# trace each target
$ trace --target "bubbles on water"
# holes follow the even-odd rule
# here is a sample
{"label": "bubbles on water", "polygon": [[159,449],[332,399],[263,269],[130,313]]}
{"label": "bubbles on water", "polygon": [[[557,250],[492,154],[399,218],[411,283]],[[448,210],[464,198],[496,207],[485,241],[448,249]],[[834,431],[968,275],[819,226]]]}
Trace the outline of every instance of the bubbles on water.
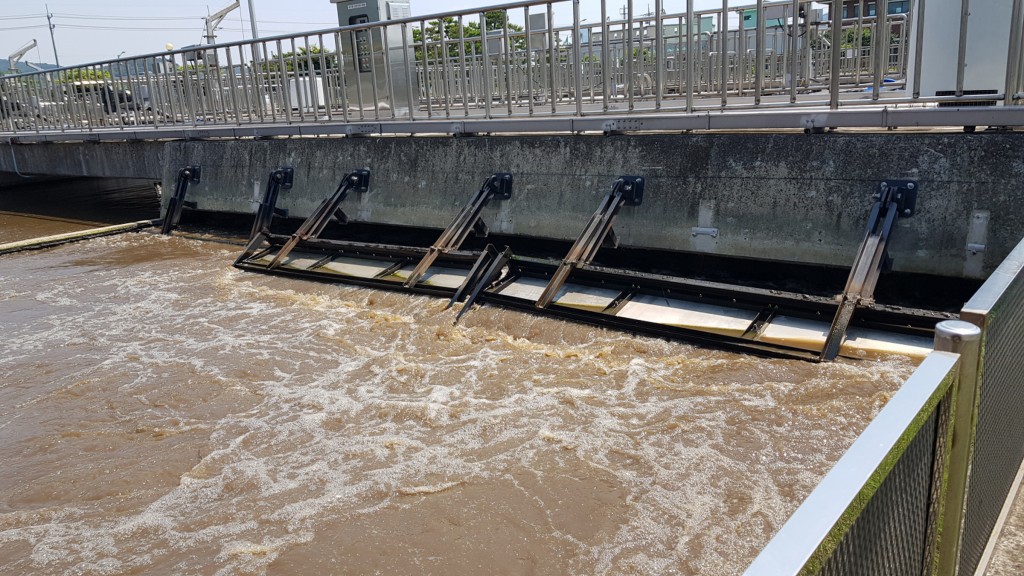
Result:
{"label": "bubbles on water", "polygon": [[[457,326],[439,299],[251,274],[228,267],[234,252],[201,241],[138,234],[97,240],[39,254],[29,274],[9,275],[10,261],[0,261],[0,273],[9,278],[0,307],[28,306],[44,319],[12,324],[0,371],[31,385],[15,393],[0,387],[0,426],[19,427],[10,403],[20,402],[26,424],[0,445],[0,456],[21,461],[24,471],[0,486],[12,489],[0,508],[0,545],[26,541],[32,546],[31,569],[39,573],[67,570],[262,573],[287,555],[294,566],[315,567],[312,551],[328,541],[339,554],[355,544],[335,538],[336,524],[364,526],[378,540],[416,518],[433,538],[420,541],[419,562],[458,563],[444,537],[479,518],[521,536],[527,555],[556,573],[739,573],[912,369],[907,359],[815,365],[740,356],[482,306]],[[55,494],[52,505],[27,504],[33,475],[52,475],[57,469],[67,481],[45,484]],[[79,499],[70,482],[98,496],[92,502]],[[80,455],[87,446],[103,446],[102,452]]]}

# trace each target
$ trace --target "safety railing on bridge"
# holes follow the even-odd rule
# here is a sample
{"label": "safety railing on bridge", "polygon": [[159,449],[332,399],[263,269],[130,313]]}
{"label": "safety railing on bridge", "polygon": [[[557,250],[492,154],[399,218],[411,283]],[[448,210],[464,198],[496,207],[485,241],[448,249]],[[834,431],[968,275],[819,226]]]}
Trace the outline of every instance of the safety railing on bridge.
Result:
{"label": "safety railing on bridge", "polygon": [[[695,10],[695,0],[656,1],[647,15],[631,0],[613,17],[602,0],[600,23],[580,18],[580,0],[532,0],[471,10],[366,23],[249,41],[211,45],[1,78],[0,83],[0,133],[14,135],[212,127],[326,125],[325,133],[375,132],[386,122],[389,132],[451,132],[444,120],[499,120],[670,115],[682,117],[708,112],[789,108],[857,109],[866,106],[1016,105],[1022,97],[1021,0],[997,0],[991,4],[1012,5],[1012,16],[992,32],[971,23],[980,8],[958,14],[960,38],[939,36],[932,24],[951,3],[920,0],[847,1],[824,17],[823,4],[801,0],[763,1],[735,7],[725,0],[715,10]],[[998,58],[1007,58],[997,85],[978,90],[966,65],[980,33],[999,38]],[[492,129],[543,129],[543,124],[521,125],[507,122]],[[733,127],[762,127],[752,120]]]}
{"label": "safety railing on bridge", "polygon": [[936,329],[936,352],[931,353],[748,568],[746,576],[780,576],[802,574],[868,575],[974,574],[984,570],[1024,468],[1024,397],[1020,393],[1024,380],[1024,244],[1023,240],[962,309],[961,320],[941,322]]}

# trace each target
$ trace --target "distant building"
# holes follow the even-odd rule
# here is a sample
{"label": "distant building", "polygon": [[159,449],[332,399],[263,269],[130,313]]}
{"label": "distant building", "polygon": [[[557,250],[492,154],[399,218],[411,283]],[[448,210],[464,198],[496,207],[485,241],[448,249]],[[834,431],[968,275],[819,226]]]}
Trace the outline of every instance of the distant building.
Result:
{"label": "distant building", "polygon": [[[877,7],[875,0],[843,0],[842,7],[842,18],[856,18],[860,16],[863,6],[863,15],[867,17],[876,16]],[[910,13],[911,5],[911,0],[889,0],[887,11],[889,15]],[[831,4],[833,0],[818,0],[819,2]]]}

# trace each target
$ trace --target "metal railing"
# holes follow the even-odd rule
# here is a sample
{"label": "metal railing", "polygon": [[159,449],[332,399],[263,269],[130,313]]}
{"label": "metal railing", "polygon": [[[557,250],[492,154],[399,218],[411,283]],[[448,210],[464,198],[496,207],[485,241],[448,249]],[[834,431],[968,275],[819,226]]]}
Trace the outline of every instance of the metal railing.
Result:
{"label": "metal railing", "polygon": [[[921,49],[912,54],[909,47],[922,41],[925,0],[914,0],[911,13],[841,19],[837,9],[828,21],[816,21],[818,13],[807,0],[788,0],[733,6],[726,0],[715,10],[694,10],[694,0],[685,0],[686,11],[668,14],[657,0],[652,14],[639,15],[632,0],[627,1],[622,19],[609,19],[605,0],[599,24],[580,19],[580,0],[535,0],[462,11],[334,28],[293,35],[199,47],[7,77],[0,80],[0,133],[12,135],[92,133],[190,128],[274,126],[330,126],[320,133],[466,131],[465,124],[443,124],[450,120],[474,120],[479,130],[543,129],[546,125],[508,123],[515,120],[687,117],[710,113],[784,108],[838,110],[932,104],[1018,104],[1024,81],[1020,17],[1011,25],[1005,93],[976,95],[962,89],[966,35],[960,35],[959,84],[950,96],[921,96]],[[602,129],[602,123],[548,124],[548,129]],[[560,25],[554,14],[570,10],[573,15]],[[1017,16],[1023,0],[1012,0]],[[766,127],[751,119],[744,127]]]}
{"label": "metal railing", "polygon": [[1024,460],[1024,397],[1019,393],[1024,382],[1024,246],[1023,240],[963,309],[960,320],[942,322],[936,328],[936,349],[909,379],[747,569],[747,576],[805,574],[891,575],[898,574],[973,574],[983,572],[999,529],[998,523],[1016,490]]}
{"label": "metal railing", "polygon": [[1001,510],[1009,494],[1016,490],[1016,478],[1024,460],[1024,391],[1024,242],[1021,242],[963,308],[961,318],[981,327],[983,334],[979,397],[974,407],[977,423],[970,483],[966,501],[966,513],[960,567],[960,574],[973,574],[978,567],[983,566],[998,526]]}

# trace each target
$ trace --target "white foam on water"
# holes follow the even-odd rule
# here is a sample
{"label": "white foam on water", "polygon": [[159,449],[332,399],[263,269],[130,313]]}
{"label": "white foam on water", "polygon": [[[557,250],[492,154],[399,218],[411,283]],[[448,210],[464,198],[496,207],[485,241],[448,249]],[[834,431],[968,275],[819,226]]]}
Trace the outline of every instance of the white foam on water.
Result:
{"label": "white foam on water", "polygon": [[[12,277],[10,261],[0,261],[0,273],[11,277],[0,306],[34,299],[46,322],[18,325],[0,360],[0,371],[42,380],[36,392],[0,390],[0,425],[14,417],[11,397],[38,417],[69,410],[67,422],[54,421],[0,444],[0,455],[42,450],[62,433],[71,445],[99,442],[116,454],[65,464],[67,473],[97,485],[127,475],[127,494],[138,502],[119,508],[114,493],[85,502],[68,495],[47,506],[0,507],[0,546],[20,542],[31,545],[30,567],[38,573],[77,571],[103,574],[130,571],[260,573],[288,551],[316,540],[323,525],[339,518],[373,518],[389,509],[418,506],[437,498],[456,498],[467,488],[494,486],[495,500],[509,482],[545,515],[532,538],[558,540],[575,553],[558,571],[583,574],[739,572],[813,487],[913,367],[907,359],[815,365],[788,361],[765,361],[485,307],[478,308],[458,327],[438,299],[250,274],[227,267],[233,251],[186,239],[133,234],[77,244],[39,254],[30,273]],[[116,452],[133,450],[140,434],[156,453],[180,443],[197,454],[181,463],[174,482],[152,491],[131,488],[132,462],[105,475],[88,468],[117,461]],[[608,532],[585,536],[587,526],[561,520],[557,487],[579,479],[616,496],[605,511],[615,522]],[[62,367],[41,378],[31,358],[42,351]],[[521,479],[535,476],[539,489]]]}

